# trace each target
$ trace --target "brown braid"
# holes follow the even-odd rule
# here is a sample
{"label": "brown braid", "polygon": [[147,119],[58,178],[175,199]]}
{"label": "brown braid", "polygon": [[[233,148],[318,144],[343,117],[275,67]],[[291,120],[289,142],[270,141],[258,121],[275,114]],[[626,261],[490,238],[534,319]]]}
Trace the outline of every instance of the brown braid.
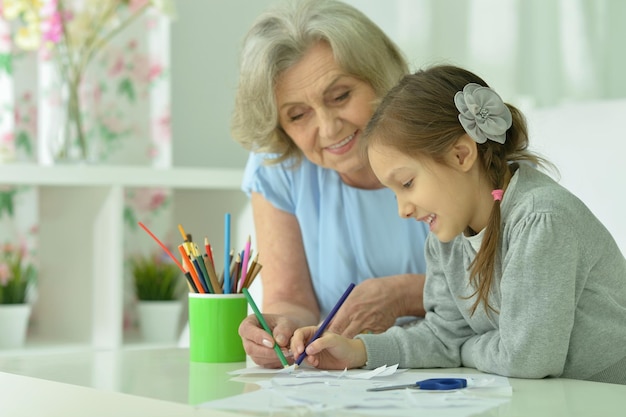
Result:
{"label": "brown braid", "polygon": [[[492,285],[497,258],[501,230],[501,200],[494,200],[491,212],[479,252],[470,265],[470,283],[475,290],[468,298],[477,297],[470,310],[472,316],[478,307],[482,303],[487,313],[491,311],[498,313],[489,303],[489,296]],[[506,190],[511,177],[509,166],[502,154],[505,147],[490,141],[478,146],[485,148],[479,153],[481,157],[480,161],[488,176],[494,189]]]}

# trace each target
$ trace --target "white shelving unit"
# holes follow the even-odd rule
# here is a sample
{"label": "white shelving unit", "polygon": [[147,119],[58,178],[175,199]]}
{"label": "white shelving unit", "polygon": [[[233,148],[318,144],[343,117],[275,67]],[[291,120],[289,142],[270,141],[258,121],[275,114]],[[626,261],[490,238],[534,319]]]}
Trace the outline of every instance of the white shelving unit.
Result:
{"label": "white shelving unit", "polygon": [[[72,165],[68,166],[42,166],[34,164],[0,165],[0,185],[25,185],[39,187],[39,249],[40,271],[38,281],[38,298],[33,311],[36,321],[28,337],[26,347],[81,347],[97,349],[113,349],[127,343],[123,333],[123,269],[124,255],[123,226],[124,190],[134,187],[163,187],[172,189],[174,219],[184,219],[185,228],[219,236],[223,234],[223,216],[228,210],[233,218],[233,236],[238,236],[238,220],[246,210],[247,198],[240,189],[243,169],[201,169],[189,168],[157,169],[149,167]],[[214,243],[215,251],[223,251],[221,239]]]}

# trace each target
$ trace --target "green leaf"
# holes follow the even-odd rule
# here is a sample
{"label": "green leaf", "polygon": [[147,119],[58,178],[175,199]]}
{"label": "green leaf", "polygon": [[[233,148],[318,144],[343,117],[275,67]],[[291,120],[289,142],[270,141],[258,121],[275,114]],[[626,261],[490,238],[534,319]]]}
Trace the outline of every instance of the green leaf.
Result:
{"label": "green leaf", "polygon": [[126,79],[121,80],[119,85],[118,86],[118,93],[122,95],[126,95],[131,102],[135,102],[135,91],[134,86],[132,82],[129,78],[124,78]]}
{"label": "green leaf", "polygon": [[13,202],[14,197],[17,192],[15,189],[8,191],[0,191],[0,218],[5,210],[9,217],[13,217],[14,213],[14,200]]}
{"label": "green leaf", "polygon": [[137,227],[137,222],[136,217],[134,212],[131,207],[126,206],[124,209],[123,215],[124,219],[124,223],[132,230],[136,229]]}
{"label": "green leaf", "polygon": [[0,72],[5,71],[8,75],[12,75],[13,71],[12,66],[12,55],[9,53],[0,53]]}
{"label": "green leaf", "polygon": [[155,257],[141,257],[137,256],[130,259],[130,266],[134,281],[137,299],[146,301],[151,300],[174,300],[179,299],[184,288],[184,280],[180,271],[174,263],[165,262]]}
{"label": "green leaf", "polygon": [[28,155],[33,155],[31,141],[30,137],[27,132],[26,132],[22,130],[18,133],[16,140],[16,145],[18,148],[22,148],[26,151]]}

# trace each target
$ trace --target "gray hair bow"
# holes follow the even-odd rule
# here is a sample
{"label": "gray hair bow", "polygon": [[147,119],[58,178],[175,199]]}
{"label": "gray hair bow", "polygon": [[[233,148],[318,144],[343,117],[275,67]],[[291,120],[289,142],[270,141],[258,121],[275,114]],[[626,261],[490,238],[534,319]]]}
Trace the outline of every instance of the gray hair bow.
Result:
{"label": "gray hair bow", "polygon": [[484,87],[475,83],[469,83],[460,91],[455,94],[454,99],[455,104],[460,113],[458,117],[461,124],[470,137],[478,143],[485,143],[487,139],[503,144],[506,139],[506,130],[512,126],[512,116],[509,109],[497,93],[489,87]]}

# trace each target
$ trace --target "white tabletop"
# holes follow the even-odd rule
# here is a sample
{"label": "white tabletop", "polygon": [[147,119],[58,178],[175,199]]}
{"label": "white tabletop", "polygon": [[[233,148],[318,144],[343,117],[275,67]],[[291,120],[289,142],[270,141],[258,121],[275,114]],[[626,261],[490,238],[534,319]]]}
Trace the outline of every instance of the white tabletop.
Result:
{"label": "white tabletop", "polygon": [[[245,382],[235,382],[227,372],[247,366],[245,362],[225,364],[206,364],[189,362],[187,349],[174,348],[152,349],[127,349],[113,351],[91,351],[52,353],[0,354],[0,413],[2,417],[45,415],[66,417],[75,415],[104,416],[116,415],[149,416],[173,415],[180,416],[226,416],[234,414],[203,408],[197,408],[198,404],[259,389],[253,381],[261,377],[247,377]],[[564,379],[529,380],[510,378],[513,393],[509,402],[488,412],[485,416],[604,416],[623,415],[626,386]],[[475,369],[462,368],[446,370],[438,369],[429,371],[449,373],[478,373]]]}

